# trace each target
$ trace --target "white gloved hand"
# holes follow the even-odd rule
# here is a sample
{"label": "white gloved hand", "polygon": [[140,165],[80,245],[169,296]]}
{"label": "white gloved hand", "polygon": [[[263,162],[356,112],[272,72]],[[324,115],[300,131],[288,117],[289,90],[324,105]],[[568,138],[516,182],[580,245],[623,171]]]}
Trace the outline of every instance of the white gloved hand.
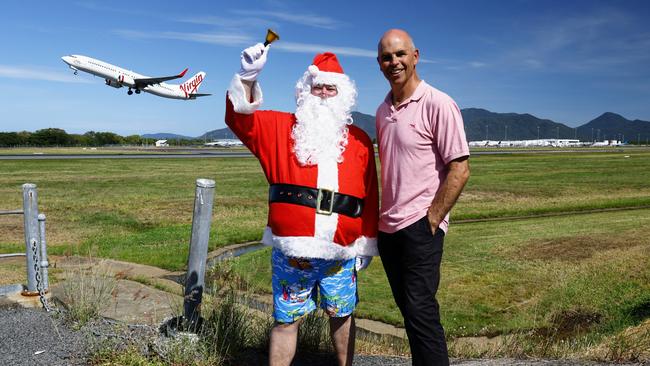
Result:
{"label": "white gloved hand", "polygon": [[369,266],[371,262],[373,257],[371,256],[357,256],[356,258],[355,269],[358,271],[365,269]]}
{"label": "white gloved hand", "polygon": [[270,44],[265,46],[261,43],[256,44],[256,45],[249,47],[242,51],[241,56],[241,68],[238,73],[242,80],[255,81],[263,68],[266,62]]}

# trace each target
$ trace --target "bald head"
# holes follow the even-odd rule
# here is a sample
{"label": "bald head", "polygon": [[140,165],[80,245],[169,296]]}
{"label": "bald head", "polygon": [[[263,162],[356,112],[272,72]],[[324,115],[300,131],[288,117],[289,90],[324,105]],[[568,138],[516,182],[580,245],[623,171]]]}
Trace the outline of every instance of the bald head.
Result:
{"label": "bald head", "polygon": [[399,29],[391,29],[384,33],[379,42],[378,47],[378,55],[377,59],[380,69],[389,83],[394,96],[398,97],[398,99],[402,96],[410,96],[417,86],[420,80],[416,71],[416,66],[419,60],[419,52],[415,46],[411,37],[406,31]]}
{"label": "bald head", "polygon": [[389,44],[394,42],[398,42],[406,46],[413,52],[416,48],[412,39],[410,35],[406,31],[399,29],[390,29],[383,34],[378,44],[378,53],[380,56],[385,44]]}

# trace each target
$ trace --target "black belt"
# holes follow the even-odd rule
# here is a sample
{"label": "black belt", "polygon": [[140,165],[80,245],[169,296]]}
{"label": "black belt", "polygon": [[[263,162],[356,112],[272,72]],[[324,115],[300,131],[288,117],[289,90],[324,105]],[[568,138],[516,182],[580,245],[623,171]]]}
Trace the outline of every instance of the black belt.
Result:
{"label": "black belt", "polygon": [[334,212],[354,218],[361,216],[363,209],[363,201],[359,198],[325,189],[319,189],[296,185],[286,184],[271,184],[269,190],[269,203],[279,202],[296,204],[314,208],[318,214],[330,215]]}

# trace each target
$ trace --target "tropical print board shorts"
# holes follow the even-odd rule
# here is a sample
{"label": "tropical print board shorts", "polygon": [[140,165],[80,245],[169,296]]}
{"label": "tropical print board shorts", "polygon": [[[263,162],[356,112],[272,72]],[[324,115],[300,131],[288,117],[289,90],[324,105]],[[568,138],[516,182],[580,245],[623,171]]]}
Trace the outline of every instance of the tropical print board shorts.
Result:
{"label": "tropical print board shorts", "polygon": [[272,282],[274,302],[274,319],[280,323],[292,323],[316,309],[317,301],[320,301],[320,306],[330,317],[343,317],[351,314],[354,310],[358,301],[355,264],[355,259],[339,260],[331,260],[312,258],[298,258],[285,256],[280,250],[273,248],[272,253]]}

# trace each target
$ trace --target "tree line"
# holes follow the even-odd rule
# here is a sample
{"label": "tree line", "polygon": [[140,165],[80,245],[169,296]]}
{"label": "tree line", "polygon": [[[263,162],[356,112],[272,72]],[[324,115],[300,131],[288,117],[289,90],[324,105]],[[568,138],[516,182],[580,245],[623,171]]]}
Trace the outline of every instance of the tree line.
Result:
{"label": "tree line", "polygon": [[[144,138],[138,135],[121,136],[111,132],[101,132],[89,131],[83,134],[69,134],[64,130],[56,128],[48,128],[30,132],[26,131],[16,132],[0,132],[0,147],[36,146],[37,147],[49,147],[56,146],[61,147],[84,146],[92,146],[97,147],[111,145],[151,145],[155,143],[156,139],[148,138]],[[175,145],[192,145],[202,142],[198,140],[175,140],[169,142]]]}

